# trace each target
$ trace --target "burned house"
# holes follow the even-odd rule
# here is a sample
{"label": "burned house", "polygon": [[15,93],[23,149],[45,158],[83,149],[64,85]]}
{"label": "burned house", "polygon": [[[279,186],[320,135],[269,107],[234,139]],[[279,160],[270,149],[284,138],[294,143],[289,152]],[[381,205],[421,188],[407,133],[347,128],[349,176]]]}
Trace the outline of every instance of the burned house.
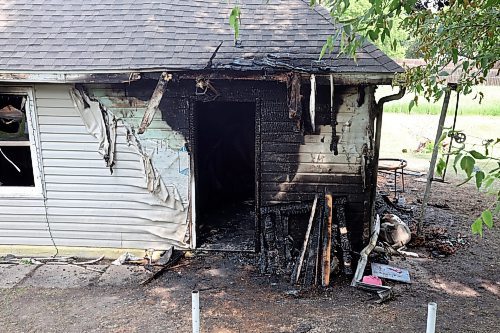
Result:
{"label": "burned house", "polygon": [[266,240],[266,214],[280,215],[280,237],[302,243],[314,197],[330,193],[343,207],[349,240],[355,250],[362,247],[371,218],[374,171],[377,159],[376,125],[382,109],[373,96],[377,85],[389,84],[400,67],[370,43],[359,50],[356,61],[338,54],[338,45],[320,60],[318,56],[327,38],[339,31],[321,8],[310,8],[307,1],[245,1],[241,8],[241,30],[237,40],[227,23],[231,5],[224,1],[86,1],[73,5],[60,0],[12,0],[0,4],[0,37],[3,47],[0,57],[0,246],[10,249],[17,246],[43,246],[139,249],[204,248],[258,251]]}

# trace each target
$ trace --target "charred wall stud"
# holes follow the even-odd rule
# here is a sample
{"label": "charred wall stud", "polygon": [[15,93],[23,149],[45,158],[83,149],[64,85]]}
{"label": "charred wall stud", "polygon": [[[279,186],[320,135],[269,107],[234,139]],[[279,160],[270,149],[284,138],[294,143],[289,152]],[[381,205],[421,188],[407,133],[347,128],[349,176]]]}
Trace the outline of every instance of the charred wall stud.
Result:
{"label": "charred wall stud", "polygon": [[300,128],[300,123],[302,115],[302,106],[301,83],[301,77],[299,74],[294,72],[295,73],[289,73],[287,77],[287,88],[288,92],[287,95],[287,99],[289,114],[289,118],[297,121],[297,128]]}

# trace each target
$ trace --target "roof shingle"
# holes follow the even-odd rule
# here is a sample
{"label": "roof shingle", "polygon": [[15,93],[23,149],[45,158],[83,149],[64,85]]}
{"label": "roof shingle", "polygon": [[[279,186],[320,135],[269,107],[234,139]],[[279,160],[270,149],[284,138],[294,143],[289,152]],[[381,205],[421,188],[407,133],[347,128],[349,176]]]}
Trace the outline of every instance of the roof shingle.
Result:
{"label": "roof shingle", "polygon": [[368,45],[359,51],[359,61],[337,57],[338,41],[333,53],[318,62],[318,56],[328,36],[334,34],[337,28],[331,24],[321,8],[311,9],[307,0],[275,0],[267,4],[260,0],[245,0],[241,6],[242,12],[240,38],[242,47],[235,47],[233,33],[228,23],[228,16],[232,6],[227,0],[87,0],[78,3],[69,3],[64,0],[5,0],[0,3],[0,40],[3,48],[0,54],[0,71],[56,71],[67,72],[90,71],[96,72],[163,69],[176,70],[199,70],[205,67],[219,43],[223,43],[213,61],[213,67],[238,69],[240,63],[253,59],[256,66],[244,66],[245,70],[270,66],[277,61],[273,56],[280,55],[279,63],[292,67],[298,67],[311,72],[321,70],[342,72],[393,73],[403,69],[372,45]]}

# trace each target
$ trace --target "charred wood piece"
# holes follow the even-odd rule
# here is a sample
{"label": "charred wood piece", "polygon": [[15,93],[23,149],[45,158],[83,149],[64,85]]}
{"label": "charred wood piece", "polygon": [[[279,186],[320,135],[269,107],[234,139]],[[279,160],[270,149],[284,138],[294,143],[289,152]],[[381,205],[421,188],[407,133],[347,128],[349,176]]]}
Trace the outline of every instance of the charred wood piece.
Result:
{"label": "charred wood piece", "polygon": [[316,211],[316,209],[318,198],[317,194],[314,199],[313,205],[312,207],[307,229],[303,245],[301,251],[300,255],[297,259],[292,275],[291,280],[293,283],[297,283],[299,280],[304,260],[305,254],[307,250],[308,245],[311,232],[313,226],[314,218]]}
{"label": "charred wood piece", "polygon": [[260,212],[261,229],[260,238],[260,247],[259,268],[261,273],[274,274],[290,274],[292,263],[293,240],[289,234],[289,216],[307,213],[311,210],[311,203],[291,203],[271,206],[261,207]]}
{"label": "charred wood piece", "polygon": [[141,285],[145,285],[156,279],[161,276],[164,272],[173,267],[180,259],[184,257],[184,252],[178,251],[174,251],[169,261],[157,271],[152,275],[148,278],[140,283]]}
{"label": "charred wood piece", "polygon": [[330,283],[331,264],[332,246],[333,248],[332,239],[332,217],[333,199],[331,193],[326,193],[325,198],[324,215],[322,229],[322,240],[321,275],[321,285],[326,288]]}
{"label": "charred wood piece", "polygon": [[[260,212],[261,216],[260,251],[259,263],[261,273],[276,274],[290,274],[290,280],[292,284],[299,284],[306,287],[317,285],[325,287],[330,286],[330,276],[332,272],[332,262],[338,262],[335,257],[338,253],[344,273],[349,276],[353,274],[352,269],[351,245],[346,221],[345,208],[347,201],[346,197],[335,197],[330,193],[316,194],[312,205],[308,203],[290,204],[261,207]],[[301,248],[294,248],[294,243],[290,236],[289,219],[290,215],[309,213],[309,218]]]}
{"label": "charred wood piece", "polygon": [[318,285],[319,269],[319,258],[321,242],[320,243],[322,220],[323,222],[324,198],[319,196],[314,218],[312,235],[309,247],[306,269],[304,283],[307,286]]}
{"label": "charred wood piece", "polygon": [[333,83],[333,79],[331,76],[331,103],[330,108],[331,116],[332,138],[330,146],[330,151],[334,153],[334,155],[338,155],[338,149],[339,137],[336,132],[336,127],[338,124],[337,116],[338,116],[339,107],[343,102],[340,97],[335,96],[334,91]]}
{"label": "charred wood piece", "polygon": [[167,87],[167,83],[172,79],[172,75],[167,73],[168,72],[163,72],[161,75],[149,101],[142,120],[140,125],[137,131],[138,134],[143,134],[148,126],[150,125],[152,121]]}
{"label": "charred wood piece", "polygon": [[358,89],[357,106],[360,107],[364,104],[365,100],[365,87],[364,85],[360,85],[359,84]]}
{"label": "charred wood piece", "polygon": [[287,101],[289,113],[289,118],[298,121],[298,124],[300,124],[302,113],[302,106],[301,83],[301,76],[297,73],[290,73],[287,77]]}
{"label": "charred wood piece", "polygon": [[213,64],[213,60],[214,60],[219,50],[223,43],[223,41],[221,41],[214,51],[206,65],[205,69],[209,69],[211,68]]}
{"label": "charred wood piece", "polygon": [[338,226],[340,234],[340,245],[342,253],[344,272],[347,275],[353,275],[352,264],[352,258],[351,253],[352,249],[350,241],[347,227],[345,211],[346,199],[345,197],[340,197],[334,199],[334,205],[338,222]]}

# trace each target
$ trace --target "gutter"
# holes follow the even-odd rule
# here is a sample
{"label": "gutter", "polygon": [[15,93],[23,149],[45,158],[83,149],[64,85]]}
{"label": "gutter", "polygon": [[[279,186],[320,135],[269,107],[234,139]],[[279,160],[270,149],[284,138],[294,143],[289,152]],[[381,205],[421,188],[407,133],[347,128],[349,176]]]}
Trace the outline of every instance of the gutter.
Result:
{"label": "gutter", "polygon": [[383,107],[386,102],[394,101],[401,99],[404,95],[406,91],[406,87],[401,87],[400,85],[398,93],[391,95],[382,97],[377,104],[375,102],[376,122],[375,143],[374,147],[373,166],[373,171],[371,183],[372,186],[370,196],[371,206],[370,233],[374,232],[373,231],[373,222],[375,218],[375,205],[377,189],[378,164],[380,152],[381,132],[382,125]]}

